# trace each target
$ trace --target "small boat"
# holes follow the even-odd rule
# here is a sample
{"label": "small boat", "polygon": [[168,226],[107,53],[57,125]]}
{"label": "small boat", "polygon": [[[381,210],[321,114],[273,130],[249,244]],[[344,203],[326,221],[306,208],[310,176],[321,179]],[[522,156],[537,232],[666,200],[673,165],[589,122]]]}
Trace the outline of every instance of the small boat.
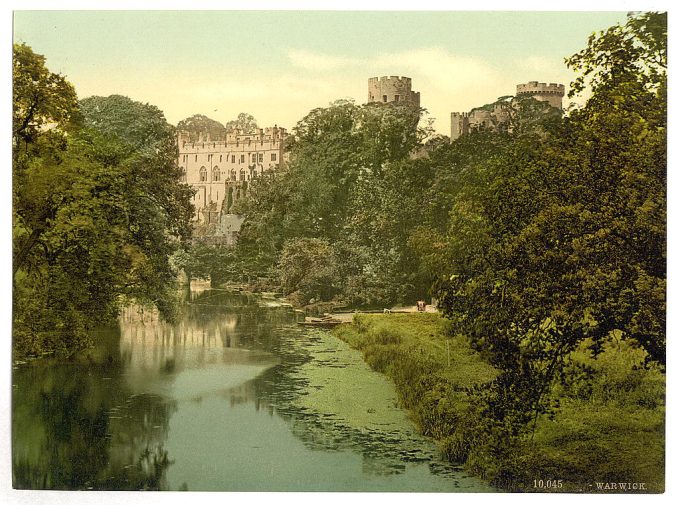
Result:
{"label": "small boat", "polygon": [[310,318],[303,321],[299,321],[297,325],[312,327],[330,328],[338,325],[343,324],[343,321],[330,317],[325,317],[323,318]]}

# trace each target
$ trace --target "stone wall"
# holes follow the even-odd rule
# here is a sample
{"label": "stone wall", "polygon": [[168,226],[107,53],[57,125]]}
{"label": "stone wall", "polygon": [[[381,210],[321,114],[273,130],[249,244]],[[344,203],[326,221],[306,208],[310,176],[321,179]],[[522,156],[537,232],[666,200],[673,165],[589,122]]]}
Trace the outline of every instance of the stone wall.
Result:
{"label": "stone wall", "polygon": [[412,85],[411,78],[398,76],[385,76],[381,77],[373,77],[368,79],[368,103],[402,103],[404,102],[413,104],[418,107],[420,106],[420,93],[412,90]]}
{"label": "stone wall", "polygon": [[562,109],[562,102],[565,92],[565,85],[553,83],[548,84],[535,81],[531,81],[523,84],[518,84],[516,88],[516,94],[518,97],[525,96],[531,96],[538,100],[549,102],[552,107]]}
{"label": "stone wall", "polygon": [[[499,131],[504,128],[508,130],[509,113],[507,109],[496,103],[492,109],[482,108],[473,109],[469,112],[451,112],[451,142],[474,131],[483,130]],[[532,97],[538,100],[548,102],[551,106],[562,110],[562,101],[565,91],[564,85],[553,83],[548,84],[535,81],[516,85],[517,97]]]}
{"label": "stone wall", "polygon": [[287,134],[286,129],[276,127],[259,129],[254,134],[245,134],[237,131],[227,134],[226,138],[217,140],[210,139],[209,135],[204,135],[195,142],[190,142],[187,133],[178,132],[179,165],[183,172],[183,181],[197,190],[192,201],[196,209],[196,220],[202,220],[204,215],[211,215],[200,212],[212,203],[216,204],[216,209],[222,209],[229,183],[250,181],[265,172],[276,168],[287,161],[284,145]]}

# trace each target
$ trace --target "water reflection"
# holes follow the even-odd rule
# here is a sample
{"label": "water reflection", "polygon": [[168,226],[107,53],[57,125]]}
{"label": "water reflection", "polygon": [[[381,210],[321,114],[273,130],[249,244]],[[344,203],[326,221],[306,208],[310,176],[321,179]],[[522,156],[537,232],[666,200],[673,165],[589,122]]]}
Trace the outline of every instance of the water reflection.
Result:
{"label": "water reflection", "polygon": [[[342,424],[332,412],[317,412],[301,407],[297,400],[317,386],[301,370],[308,364],[320,369],[346,366],[332,361],[333,348],[320,336],[295,326],[295,313],[272,298],[200,288],[187,291],[179,324],[163,324],[155,312],[132,307],[122,312],[118,328],[104,329],[96,334],[98,345],[87,355],[87,364],[32,363],[13,370],[13,481],[16,488],[39,489],[175,489],[237,491],[344,491],[357,490],[452,491],[465,482],[459,471],[439,461],[432,444],[419,437],[377,429],[360,429]],[[476,483],[471,483],[473,490],[483,489]]]}
{"label": "water reflection", "polygon": [[13,408],[13,480],[15,488],[30,489],[162,489],[164,474],[170,462],[163,446],[167,436],[168,421],[173,411],[173,403],[156,396],[132,396],[122,381],[116,379],[111,366],[92,366],[88,373],[83,374],[74,366],[44,367],[32,366],[16,373]]}

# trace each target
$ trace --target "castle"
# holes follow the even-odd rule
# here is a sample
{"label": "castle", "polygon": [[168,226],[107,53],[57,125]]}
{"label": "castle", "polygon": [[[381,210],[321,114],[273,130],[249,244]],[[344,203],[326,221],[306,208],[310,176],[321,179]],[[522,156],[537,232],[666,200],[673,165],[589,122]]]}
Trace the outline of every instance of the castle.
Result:
{"label": "castle", "polygon": [[[451,141],[477,130],[501,131],[508,127],[509,116],[508,109],[499,104],[494,104],[493,108],[481,107],[465,113],[451,112]],[[547,102],[553,107],[562,110],[562,100],[565,93],[565,85],[553,83],[548,84],[535,81],[516,85],[516,97],[532,97],[537,100]]]}
{"label": "castle", "polygon": [[233,203],[242,197],[247,190],[248,182],[265,172],[276,168],[285,161],[287,156],[284,150],[284,143],[287,136],[286,129],[275,126],[270,128],[258,129],[253,133],[244,133],[237,130],[227,133],[225,138],[213,139],[207,134],[201,135],[197,141],[189,141],[189,133],[178,131],[179,164],[182,174],[182,180],[196,190],[192,200],[196,210],[196,220],[208,223],[217,223],[221,214],[228,214]]}
{"label": "castle", "polygon": [[368,83],[368,103],[410,103],[420,108],[420,92],[412,91],[412,87],[411,78],[407,77],[393,76],[384,76],[379,78],[375,77],[369,78]]}
{"label": "castle", "polygon": [[[217,239],[233,244],[239,232],[242,218],[231,213],[232,205],[246,194],[249,182],[266,172],[275,169],[288,160],[283,146],[288,135],[286,129],[275,126],[248,133],[237,130],[227,133],[224,138],[213,139],[207,134],[202,134],[197,141],[191,141],[188,132],[178,132],[179,164],[182,174],[182,180],[196,190],[192,202],[197,210],[195,218],[199,224],[215,225]],[[472,109],[466,113],[451,112],[451,141],[476,130],[484,129],[498,131],[508,127],[509,117],[508,108],[500,104]],[[368,78],[368,103],[394,104],[405,103],[420,107],[420,93],[412,90],[411,78],[398,76]],[[516,97],[531,96],[561,110],[564,93],[564,85],[552,83],[548,84],[533,81],[517,85]]]}

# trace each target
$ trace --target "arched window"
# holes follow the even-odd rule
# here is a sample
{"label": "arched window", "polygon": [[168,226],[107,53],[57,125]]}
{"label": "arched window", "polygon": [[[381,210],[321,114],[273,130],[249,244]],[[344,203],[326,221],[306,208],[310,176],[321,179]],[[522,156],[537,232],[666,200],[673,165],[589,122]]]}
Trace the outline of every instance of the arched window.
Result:
{"label": "arched window", "polygon": [[202,182],[206,182],[207,180],[207,170],[203,165],[200,169],[199,174],[199,181]]}
{"label": "arched window", "polygon": [[184,167],[180,167],[180,182],[186,182],[186,170]]}
{"label": "arched window", "polygon": [[220,171],[218,166],[214,166],[212,172],[212,180],[215,181],[219,181],[220,179]]}
{"label": "arched window", "polygon": [[231,176],[231,180],[235,181],[237,180],[237,176],[236,171],[235,169],[232,169],[230,174]]}
{"label": "arched window", "polygon": [[245,169],[241,169],[240,172],[240,180],[243,181],[246,179]]}

